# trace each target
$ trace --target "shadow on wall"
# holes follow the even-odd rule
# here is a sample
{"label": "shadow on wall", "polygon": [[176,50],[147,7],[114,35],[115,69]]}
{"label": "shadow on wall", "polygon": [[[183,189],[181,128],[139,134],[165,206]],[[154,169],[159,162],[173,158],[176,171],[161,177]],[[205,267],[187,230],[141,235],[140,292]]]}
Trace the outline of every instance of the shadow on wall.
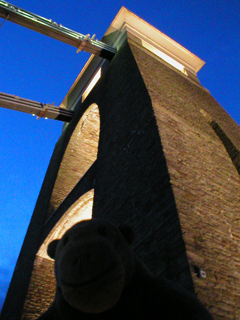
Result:
{"label": "shadow on wall", "polygon": [[200,111],[217,135],[223,144],[231,159],[239,174],[240,174],[240,152],[235,146],[223,130],[220,126],[205,110],[201,109]]}

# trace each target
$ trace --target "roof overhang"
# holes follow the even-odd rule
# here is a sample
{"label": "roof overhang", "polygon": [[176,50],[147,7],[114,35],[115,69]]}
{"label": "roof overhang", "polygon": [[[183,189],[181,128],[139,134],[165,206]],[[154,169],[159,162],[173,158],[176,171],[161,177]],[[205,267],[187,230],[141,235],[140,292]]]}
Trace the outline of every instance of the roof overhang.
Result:
{"label": "roof overhang", "polygon": [[[187,71],[196,77],[197,72],[202,68],[205,62],[172,39],[124,7],[122,7],[103,36],[102,41],[103,42],[118,50],[126,39],[127,38],[133,41],[144,48],[153,48],[158,52],[162,53],[183,66]],[[60,106],[61,107],[70,109],[74,109],[84,93],[94,75],[95,75],[99,68],[109,63],[97,56],[91,55],[91,56],[70,89]]]}
{"label": "roof overhang", "polygon": [[197,73],[203,66],[205,62],[185,48],[175,41],[139,17],[124,7],[122,7],[116,16],[103,37],[103,41],[112,46],[117,47],[121,37],[126,32],[131,35],[140,40],[140,42],[146,42],[157,49],[161,51],[170,57],[183,65],[187,69],[192,72]]}

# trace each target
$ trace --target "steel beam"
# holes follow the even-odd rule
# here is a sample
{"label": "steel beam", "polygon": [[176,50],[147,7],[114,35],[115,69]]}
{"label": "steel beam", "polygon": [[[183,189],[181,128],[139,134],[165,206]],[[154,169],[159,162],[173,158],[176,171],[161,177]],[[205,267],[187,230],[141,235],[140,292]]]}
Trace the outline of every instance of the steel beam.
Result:
{"label": "steel beam", "polygon": [[57,107],[52,104],[45,104],[16,96],[0,92],[0,107],[23,112],[38,116],[36,117],[39,118],[48,118],[56,120],[58,120],[66,122],[70,122],[73,117],[74,113],[74,112],[69,110]]}
{"label": "steel beam", "polygon": [[78,52],[82,50],[99,56],[106,59],[111,60],[117,51],[116,49],[102,42],[95,39],[95,34],[92,38],[90,35],[84,35],[67,28],[53,21],[29,12],[25,10],[19,8],[5,1],[0,0],[0,17],[7,20],[23,26],[58,40],[64,42],[77,48]]}

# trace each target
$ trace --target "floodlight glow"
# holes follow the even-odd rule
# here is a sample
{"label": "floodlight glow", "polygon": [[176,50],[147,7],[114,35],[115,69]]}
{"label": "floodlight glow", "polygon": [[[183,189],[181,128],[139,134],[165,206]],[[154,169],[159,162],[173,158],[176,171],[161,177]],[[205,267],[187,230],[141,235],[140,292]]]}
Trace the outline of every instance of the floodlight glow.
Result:
{"label": "floodlight glow", "polygon": [[97,72],[93,78],[90,82],[83,94],[82,97],[82,102],[84,101],[89,94],[100,78],[101,76],[101,67]]}
{"label": "floodlight glow", "polygon": [[180,71],[186,75],[187,75],[187,72],[184,66],[169,56],[153,46],[146,42],[142,40],[142,44],[144,48],[145,48],[156,55],[169,64]]}

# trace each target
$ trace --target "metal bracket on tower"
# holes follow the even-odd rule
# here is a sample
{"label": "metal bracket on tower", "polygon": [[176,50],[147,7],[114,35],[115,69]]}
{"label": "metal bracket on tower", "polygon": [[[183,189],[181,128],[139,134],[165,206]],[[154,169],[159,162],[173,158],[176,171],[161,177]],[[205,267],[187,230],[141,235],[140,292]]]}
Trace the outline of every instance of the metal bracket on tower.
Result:
{"label": "metal bracket on tower", "polygon": [[90,37],[90,34],[87,34],[84,39],[81,43],[77,49],[77,53],[81,52],[79,51],[84,51],[84,49]]}
{"label": "metal bracket on tower", "polygon": [[19,8],[5,1],[0,0],[0,17],[28,28],[51,37],[63,42],[64,42],[77,48],[78,52],[82,50],[99,56],[106,59],[111,60],[117,51],[116,49],[102,42],[95,39],[95,35],[91,38],[84,35],[67,28],[55,22],[50,19],[47,19]]}

